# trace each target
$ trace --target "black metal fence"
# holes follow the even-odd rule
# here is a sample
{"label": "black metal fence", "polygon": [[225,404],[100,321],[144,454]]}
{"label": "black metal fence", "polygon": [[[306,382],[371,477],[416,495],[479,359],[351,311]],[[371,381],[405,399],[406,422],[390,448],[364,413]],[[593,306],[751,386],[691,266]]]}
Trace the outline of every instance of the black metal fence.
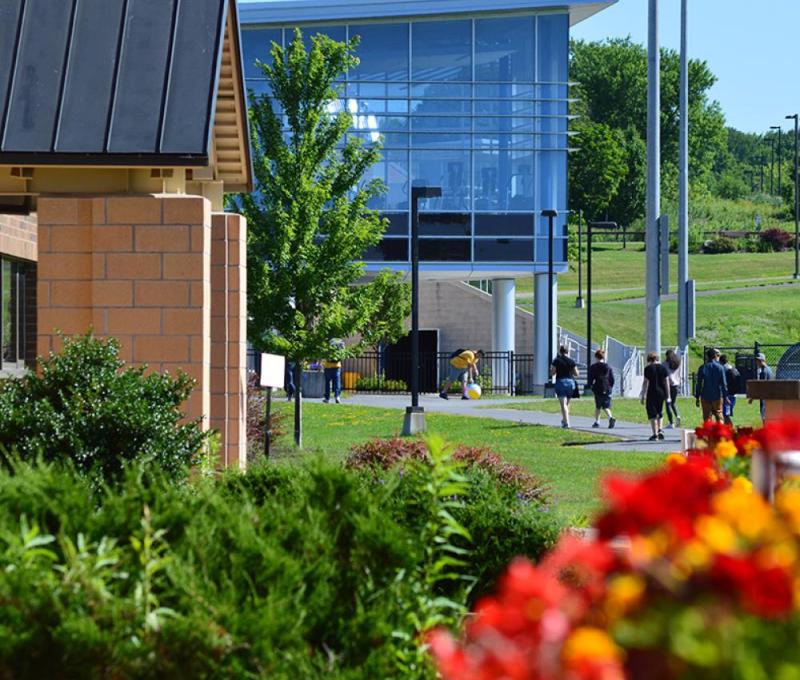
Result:
{"label": "black metal fence", "polygon": [[[360,357],[344,359],[342,369],[342,386],[344,390],[359,393],[372,393],[389,394],[410,392],[411,354],[384,350],[383,352],[365,352]],[[479,382],[484,393],[521,395],[534,393],[534,355],[511,352],[486,352],[478,365],[480,377]],[[420,392],[425,393],[438,393],[446,381],[455,376],[450,363],[450,352],[420,352]],[[251,349],[248,353],[248,369],[257,370],[259,357]],[[460,383],[453,381],[451,390],[460,391]],[[311,364],[308,370],[315,370],[317,365]]]}

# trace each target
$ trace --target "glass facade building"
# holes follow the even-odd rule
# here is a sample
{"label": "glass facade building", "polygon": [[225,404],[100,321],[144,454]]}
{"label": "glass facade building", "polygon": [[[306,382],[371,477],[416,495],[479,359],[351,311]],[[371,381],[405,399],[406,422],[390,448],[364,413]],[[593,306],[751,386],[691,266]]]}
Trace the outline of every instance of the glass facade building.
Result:
{"label": "glass facade building", "polygon": [[352,114],[353,124],[349,134],[373,143],[381,138],[384,155],[366,179],[379,178],[387,185],[386,194],[372,204],[389,219],[389,227],[381,244],[364,256],[371,268],[407,268],[410,254],[410,186],[441,186],[443,197],[420,202],[420,255],[425,269],[458,272],[542,273],[548,269],[548,220],[542,216],[542,210],[558,210],[554,236],[556,271],[566,268],[567,163],[568,145],[568,43],[570,16],[566,10],[522,10],[503,14],[479,13],[433,17],[395,18],[305,23],[300,12],[295,22],[269,25],[269,2],[258,15],[243,13],[242,37],[248,88],[261,93],[268,88],[254,60],[268,60],[271,42],[290,42],[295,25],[308,37],[322,32],[340,41],[359,36],[359,66],[342,82],[342,97],[335,108]]}

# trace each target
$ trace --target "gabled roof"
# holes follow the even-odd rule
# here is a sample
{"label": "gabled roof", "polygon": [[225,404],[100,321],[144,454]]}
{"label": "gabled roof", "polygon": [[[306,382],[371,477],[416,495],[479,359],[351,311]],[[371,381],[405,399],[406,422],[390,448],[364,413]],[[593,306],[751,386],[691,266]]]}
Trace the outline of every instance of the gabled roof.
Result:
{"label": "gabled roof", "polygon": [[1,0],[0,5],[0,165],[187,166],[209,166],[221,152],[213,143],[225,137],[229,156],[231,136],[236,138],[237,162],[228,161],[234,183],[248,186],[251,176],[238,21],[234,0],[199,0]]}
{"label": "gabled roof", "polygon": [[498,12],[533,9],[552,10],[561,10],[569,13],[571,26],[618,1],[616,0],[435,0],[333,0],[262,0],[255,2],[242,2],[240,10],[243,24],[288,24],[321,21],[372,19],[469,13]]}

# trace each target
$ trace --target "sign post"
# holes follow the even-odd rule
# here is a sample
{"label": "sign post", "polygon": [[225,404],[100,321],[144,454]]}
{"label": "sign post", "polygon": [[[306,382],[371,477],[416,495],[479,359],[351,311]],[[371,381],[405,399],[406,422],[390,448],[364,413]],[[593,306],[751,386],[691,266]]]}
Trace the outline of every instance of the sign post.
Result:
{"label": "sign post", "polygon": [[260,385],[267,388],[267,395],[265,421],[264,456],[268,458],[270,454],[271,438],[271,411],[272,391],[274,387],[283,387],[285,374],[285,357],[277,355],[262,353],[261,358],[261,364]]}

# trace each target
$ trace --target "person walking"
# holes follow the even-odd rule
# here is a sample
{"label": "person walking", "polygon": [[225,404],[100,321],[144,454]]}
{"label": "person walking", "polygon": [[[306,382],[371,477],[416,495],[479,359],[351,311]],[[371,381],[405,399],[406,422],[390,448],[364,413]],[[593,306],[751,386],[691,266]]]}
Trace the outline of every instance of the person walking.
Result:
{"label": "person walking", "polygon": [[293,400],[296,390],[294,379],[295,362],[291,361],[286,361],[285,366],[284,387],[288,402]]}
{"label": "person walking", "polygon": [[575,380],[578,376],[578,371],[576,362],[569,357],[569,350],[564,346],[560,346],[558,355],[553,359],[550,370],[551,377],[555,377],[555,384],[554,389],[560,405],[562,417],[562,428],[567,429],[570,427],[569,416],[569,404],[577,390],[577,384]]}
{"label": "person walking", "polygon": [[[762,352],[755,355],[756,371],[756,380],[773,380],[773,374],[766,361],[766,357]],[[766,404],[764,400],[760,400],[760,412],[762,423],[766,423]],[[752,403],[753,399],[748,399],[748,403]]]}
{"label": "person walking", "polygon": [[595,418],[592,428],[598,428],[601,410],[606,412],[609,421],[608,428],[613,429],[617,420],[612,416],[612,392],[615,381],[613,370],[605,361],[605,353],[604,349],[598,349],[595,353],[596,362],[589,367],[587,377],[587,388],[593,392],[595,403]]}
{"label": "person walking", "polygon": [[723,418],[725,423],[732,425],[734,412],[736,401],[736,396],[741,390],[741,377],[739,372],[736,367],[729,363],[726,355],[722,354],[719,360],[725,371],[726,381],[728,391],[728,395],[723,404]]}
{"label": "person walking", "polygon": [[640,396],[641,403],[645,405],[648,419],[650,423],[652,434],[648,441],[663,440],[664,436],[662,428],[663,420],[663,409],[665,400],[668,404],[671,400],[668,374],[667,369],[659,361],[658,353],[652,352],[647,355],[647,365],[644,370],[644,377],[642,389]]}
{"label": "person walking", "polygon": [[724,367],[719,362],[720,354],[719,350],[712,348],[707,351],[707,362],[698,370],[695,391],[696,405],[701,406],[703,422],[709,421],[713,417],[718,423],[723,420],[722,408],[723,402],[728,396],[728,391]]}
{"label": "person walking", "polygon": [[460,380],[462,388],[462,400],[468,400],[467,389],[469,383],[477,381],[479,376],[478,363],[484,356],[483,350],[479,350],[458,349],[451,354],[449,359],[450,367],[450,375],[442,384],[441,391],[439,395],[441,399],[449,399],[448,392],[451,383]]}
{"label": "person walking", "polygon": [[667,371],[669,384],[669,400],[666,401],[666,410],[668,421],[667,429],[680,428],[681,424],[681,417],[678,410],[677,399],[682,380],[681,373],[681,358],[674,350],[668,349],[665,356],[664,367]]}

